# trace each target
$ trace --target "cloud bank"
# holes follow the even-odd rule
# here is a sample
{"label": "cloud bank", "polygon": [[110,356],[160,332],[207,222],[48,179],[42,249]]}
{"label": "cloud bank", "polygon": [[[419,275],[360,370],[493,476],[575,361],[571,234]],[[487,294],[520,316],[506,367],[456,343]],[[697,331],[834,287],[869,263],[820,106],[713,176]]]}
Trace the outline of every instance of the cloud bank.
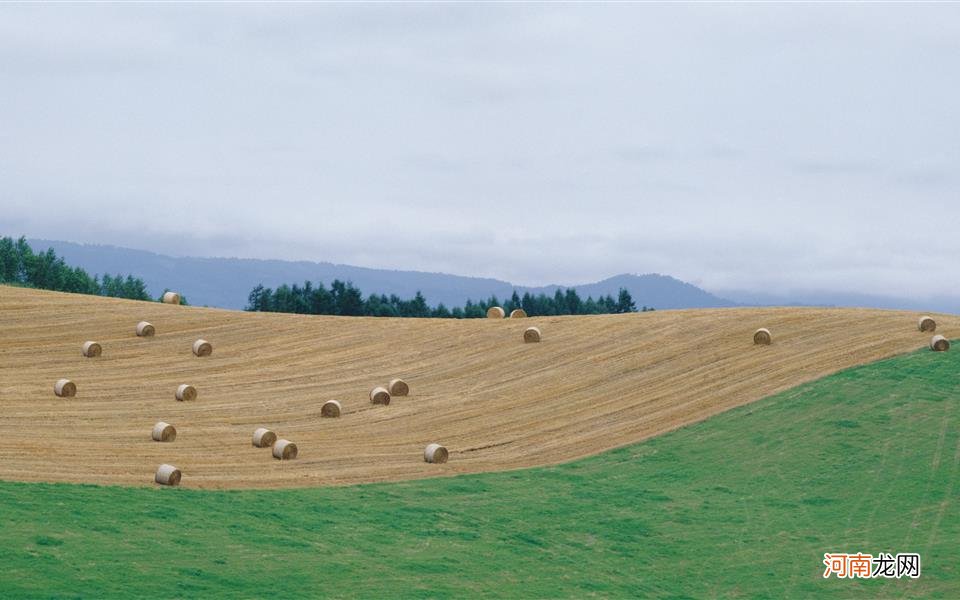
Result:
{"label": "cloud bank", "polygon": [[364,5],[8,5],[0,7],[0,234],[117,244],[174,254],[319,260],[384,268],[413,269],[502,278],[524,284],[579,283],[621,272],[665,272],[711,289],[794,290],[827,289],[919,297],[959,277],[960,175],[960,6],[956,5]]}

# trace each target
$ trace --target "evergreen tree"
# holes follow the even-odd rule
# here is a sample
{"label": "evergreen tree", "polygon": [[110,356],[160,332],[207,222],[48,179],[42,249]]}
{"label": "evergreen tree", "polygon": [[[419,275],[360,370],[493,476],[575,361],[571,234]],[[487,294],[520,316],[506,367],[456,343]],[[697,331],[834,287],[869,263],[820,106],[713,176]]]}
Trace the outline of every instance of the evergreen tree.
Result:
{"label": "evergreen tree", "polygon": [[508,315],[514,310],[522,308],[522,301],[518,294],[518,293],[515,289],[512,294],[510,299],[505,303],[504,308]]}
{"label": "evergreen tree", "polygon": [[417,317],[429,317],[431,313],[430,309],[427,304],[425,299],[420,291],[418,289],[411,304],[411,314],[408,316]]}
{"label": "evergreen tree", "polygon": [[18,279],[19,271],[19,260],[17,250],[12,238],[8,237],[4,237],[0,239],[0,283],[19,283]]}
{"label": "evergreen tree", "polygon": [[566,298],[563,292],[559,289],[557,289],[554,294],[550,308],[550,314],[556,315],[569,314],[566,304]]}
{"label": "evergreen tree", "polygon": [[587,300],[583,303],[583,314],[599,314],[599,308],[596,302],[592,297],[593,296],[588,296]]}
{"label": "evergreen tree", "polygon": [[578,294],[574,288],[568,288],[564,295],[564,303],[566,312],[562,314],[569,314],[574,315],[581,314],[582,302]]}
{"label": "evergreen tree", "polygon": [[105,275],[102,281],[96,277],[92,277],[82,268],[68,266],[64,259],[58,256],[52,248],[40,253],[34,253],[24,237],[19,238],[15,243],[11,237],[2,237],[0,241],[0,282],[56,291],[112,296],[142,300],[149,300],[143,280],[128,275],[125,279],[120,276],[112,277]]}
{"label": "evergreen tree", "polygon": [[265,289],[262,283],[255,286],[248,296],[248,301],[245,310],[250,311],[267,311],[270,309],[265,306],[263,301]]}
{"label": "evergreen tree", "polygon": [[529,292],[525,292],[521,300],[520,304],[524,311],[529,315],[533,315],[534,305],[533,307],[534,300]]}
{"label": "evergreen tree", "polygon": [[310,314],[335,314],[336,306],[332,293],[324,287],[323,283],[318,283],[310,295],[309,302],[309,310]]}
{"label": "evergreen tree", "polygon": [[620,313],[635,312],[636,310],[636,305],[631,296],[628,290],[624,288],[620,288],[619,293],[616,312]]}

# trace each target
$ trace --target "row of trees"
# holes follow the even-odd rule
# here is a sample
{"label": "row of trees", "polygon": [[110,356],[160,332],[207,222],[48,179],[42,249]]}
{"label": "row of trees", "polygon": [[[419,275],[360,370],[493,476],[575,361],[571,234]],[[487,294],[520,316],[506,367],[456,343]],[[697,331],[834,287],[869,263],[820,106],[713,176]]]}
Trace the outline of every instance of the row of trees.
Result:
{"label": "row of trees", "polygon": [[[441,303],[431,308],[419,290],[413,299],[404,300],[395,295],[370,295],[364,299],[362,292],[351,283],[334,280],[329,289],[321,283],[284,284],[275,289],[259,285],[250,292],[246,310],[251,311],[350,316],[433,317],[446,318],[481,318],[486,316],[487,309],[493,306],[501,306],[508,312],[521,307],[531,316],[625,313],[638,311],[636,305],[628,290],[621,288],[616,299],[609,295],[583,300],[575,289],[557,290],[553,296],[525,293],[522,297],[515,291],[510,299],[502,304],[495,296],[476,302],[468,300],[463,307],[448,308]],[[654,310],[644,306],[641,311]]]}
{"label": "row of trees", "polygon": [[10,237],[1,237],[0,242],[0,284],[10,284],[49,290],[97,295],[143,300],[151,300],[143,281],[128,274],[125,278],[121,275],[112,276],[105,274],[101,279],[96,276],[91,277],[83,268],[68,266],[62,257],[57,256],[52,248],[36,254],[23,237],[15,241]]}

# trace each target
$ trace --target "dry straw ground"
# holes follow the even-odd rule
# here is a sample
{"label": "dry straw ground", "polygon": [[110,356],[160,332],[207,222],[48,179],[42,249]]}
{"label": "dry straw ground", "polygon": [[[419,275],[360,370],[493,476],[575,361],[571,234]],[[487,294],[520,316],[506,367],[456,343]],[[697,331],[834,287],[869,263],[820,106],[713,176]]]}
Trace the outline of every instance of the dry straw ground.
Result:
{"label": "dry straw ground", "polygon": [[[306,486],[404,479],[557,463],[641,440],[854,365],[928,346],[931,335],[917,331],[918,314],[875,310],[774,308],[671,311],[604,316],[532,318],[522,321],[347,318],[245,313],[45,292],[0,286],[0,459],[0,479],[151,485],[158,465],[170,462],[183,472],[183,487],[225,488]],[[250,442],[254,429],[265,426],[298,445],[298,459],[280,462]],[[386,406],[370,405],[369,390],[402,376],[412,392]],[[177,426],[176,442],[160,444],[151,440],[151,427],[161,419]],[[449,464],[425,464],[424,446],[439,441],[451,451]],[[938,332],[953,338],[960,329],[960,318],[936,314]],[[52,385],[63,376],[77,382],[75,398],[56,398]],[[173,393],[184,380],[193,383],[200,394],[195,402],[177,402]],[[323,403],[334,398],[344,405],[340,419],[320,418]],[[532,324],[545,332],[542,344],[523,344],[520,332]],[[90,338],[103,344],[102,357],[82,358],[79,346]],[[217,351],[199,359],[190,348],[199,336],[212,342]],[[773,346],[754,346],[752,334],[761,325],[773,331]],[[142,319],[155,324],[156,337],[136,337],[134,327]]]}

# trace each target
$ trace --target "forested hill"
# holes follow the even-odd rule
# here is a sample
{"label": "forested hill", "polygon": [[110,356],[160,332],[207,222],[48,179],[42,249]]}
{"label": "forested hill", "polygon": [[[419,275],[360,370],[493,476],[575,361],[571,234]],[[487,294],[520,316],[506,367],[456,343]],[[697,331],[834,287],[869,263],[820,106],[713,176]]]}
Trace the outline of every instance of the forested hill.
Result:
{"label": "forested hill", "polygon": [[48,290],[123,298],[139,300],[151,300],[144,281],[131,275],[91,275],[81,267],[68,265],[64,258],[58,255],[52,247],[38,252],[22,237],[16,240],[10,237],[0,237],[0,284],[20,286]]}

